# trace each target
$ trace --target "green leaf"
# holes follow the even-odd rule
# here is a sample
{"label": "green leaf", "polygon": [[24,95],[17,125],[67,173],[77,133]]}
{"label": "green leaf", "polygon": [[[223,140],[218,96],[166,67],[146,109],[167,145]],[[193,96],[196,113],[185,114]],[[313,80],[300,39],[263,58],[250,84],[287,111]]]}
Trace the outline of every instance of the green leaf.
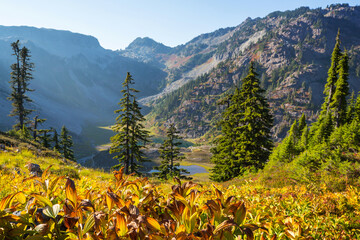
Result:
{"label": "green leaf", "polygon": [[88,217],[84,225],[83,232],[82,231],[83,236],[85,234],[94,226],[95,222],[94,214],[91,213]]}

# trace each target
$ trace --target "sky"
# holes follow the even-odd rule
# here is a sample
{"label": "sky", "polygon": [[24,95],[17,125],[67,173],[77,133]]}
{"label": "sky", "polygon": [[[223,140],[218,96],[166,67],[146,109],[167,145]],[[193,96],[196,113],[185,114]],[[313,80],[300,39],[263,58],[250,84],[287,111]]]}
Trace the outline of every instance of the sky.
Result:
{"label": "sky", "polygon": [[[310,8],[325,7],[330,4],[339,3],[339,1],[311,0],[18,0],[14,1],[6,0],[0,0],[0,25],[9,26],[30,26],[72,31],[96,37],[104,48],[113,50],[124,49],[137,37],[149,37],[168,46],[173,47],[187,42],[200,34],[214,31],[220,28],[237,26],[248,17],[254,18],[263,17],[272,12],[277,11],[293,10],[302,6],[309,6]],[[352,6],[360,4],[360,0],[349,0],[341,3],[348,3]]]}

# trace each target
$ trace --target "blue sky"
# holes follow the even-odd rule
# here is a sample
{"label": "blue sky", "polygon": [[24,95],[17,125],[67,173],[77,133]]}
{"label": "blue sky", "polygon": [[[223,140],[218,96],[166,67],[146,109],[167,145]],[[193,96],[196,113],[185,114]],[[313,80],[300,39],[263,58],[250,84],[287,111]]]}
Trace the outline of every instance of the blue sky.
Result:
{"label": "blue sky", "polygon": [[[254,18],[263,17],[274,11],[292,10],[301,6],[308,6],[312,8],[323,7],[340,1],[310,0],[205,0],[18,0],[14,1],[0,0],[0,25],[11,26],[18,26],[22,25],[67,30],[94,36],[99,39],[101,45],[108,49],[123,49],[137,37],[150,37],[169,46],[174,46],[185,43],[200,34],[210,32],[220,28],[235,26],[239,24],[248,17]],[[360,5],[360,0],[350,0],[346,2],[352,5]]]}

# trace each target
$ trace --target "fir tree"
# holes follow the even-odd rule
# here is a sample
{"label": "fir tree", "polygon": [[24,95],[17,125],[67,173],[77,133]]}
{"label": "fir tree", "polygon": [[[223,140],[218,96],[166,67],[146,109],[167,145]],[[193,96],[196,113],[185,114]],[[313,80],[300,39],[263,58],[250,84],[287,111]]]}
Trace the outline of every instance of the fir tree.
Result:
{"label": "fir tree", "polygon": [[348,102],[347,110],[346,115],[347,123],[350,123],[355,117],[355,94],[353,90],[350,98]]}
{"label": "fir tree", "polygon": [[39,119],[39,116],[37,115],[34,117],[32,130],[33,132],[33,137],[36,141],[38,132],[42,131],[38,129],[38,124],[41,124],[45,122],[47,120],[45,119]]}
{"label": "fir tree", "polygon": [[64,125],[61,130],[60,139],[60,147],[62,155],[64,158],[75,161],[74,154],[73,149],[72,151],[73,143],[72,138],[67,129]]}
{"label": "fir tree", "polygon": [[273,119],[267,102],[264,96],[264,90],[260,88],[260,82],[255,72],[253,63],[251,63],[248,74],[244,79],[240,90],[236,89],[234,94],[231,99],[229,107],[224,112],[220,123],[222,130],[222,134],[217,141],[217,145],[212,150],[213,155],[211,160],[216,165],[212,170],[211,179],[217,181],[225,181],[242,174],[247,170],[262,168],[268,158],[273,145],[271,138],[270,130],[272,126]]}
{"label": "fir tree", "polygon": [[339,77],[337,81],[336,82],[336,86],[330,107],[331,111],[333,114],[336,127],[338,127],[343,124],[346,123],[347,113],[347,97],[349,93],[348,73],[349,69],[348,64],[348,56],[346,50],[339,63]]}
{"label": "fir tree", "polygon": [[30,51],[25,47],[20,49],[20,45],[19,40],[17,42],[13,42],[11,45],[13,52],[13,54],[16,58],[16,62],[11,65],[11,79],[9,82],[11,85],[12,92],[8,100],[12,101],[12,106],[13,108],[9,115],[9,116],[13,116],[18,117],[17,123],[13,126],[15,130],[20,130],[29,123],[29,114],[34,111],[27,108],[25,103],[29,103],[33,101],[25,94],[28,92],[33,90],[29,88],[29,81],[32,79],[33,63],[30,62]]}
{"label": "fir tree", "polygon": [[132,118],[131,133],[130,148],[131,146],[130,153],[130,172],[139,174],[139,172],[137,171],[139,167],[141,167],[138,163],[144,162],[147,161],[145,156],[141,149],[145,147],[145,146],[148,141],[149,136],[149,132],[145,129],[143,124],[141,123],[145,121],[145,119],[141,113],[141,109],[138,104],[135,98],[134,96],[132,104]]}
{"label": "fir tree", "polygon": [[116,114],[120,114],[116,117],[116,122],[112,129],[117,134],[110,138],[112,144],[110,148],[110,153],[118,153],[113,157],[119,161],[119,165],[114,166],[114,168],[123,166],[125,174],[136,172],[138,167],[139,167],[137,163],[145,160],[141,151],[144,145],[141,145],[141,141],[146,143],[148,136],[148,132],[144,130],[144,126],[141,123],[144,119],[139,107],[136,101],[134,93],[137,93],[138,91],[130,87],[134,82],[132,77],[129,72],[128,72],[121,91],[124,97],[120,100],[119,104],[121,108],[115,111]]}
{"label": "fir tree", "polygon": [[53,136],[52,141],[54,144],[54,148],[52,148],[56,151],[60,152],[61,148],[59,143],[59,139],[58,134],[56,130],[56,129],[53,128],[52,130],[53,132]]}
{"label": "fir tree", "polygon": [[330,105],[335,89],[335,85],[338,78],[338,70],[339,62],[341,57],[340,42],[340,31],[339,29],[336,39],[336,43],[332,54],[331,61],[331,65],[328,71],[328,76],[326,85],[324,90],[325,98],[324,102],[322,106],[322,112],[320,117],[322,117],[326,115],[330,110]]}
{"label": "fir tree", "polygon": [[306,118],[305,114],[302,114],[302,115],[299,120],[297,130],[297,137],[300,138],[302,134],[303,129],[307,126],[306,122]]}
{"label": "fir tree", "polygon": [[40,144],[45,148],[50,148],[51,146],[51,138],[49,134],[49,132],[52,130],[46,129],[42,129],[38,131],[39,134],[38,139],[40,140]]}
{"label": "fir tree", "polygon": [[167,137],[166,139],[160,148],[160,157],[162,160],[160,166],[153,168],[159,171],[152,174],[161,179],[167,179],[175,177],[184,178],[189,178],[183,175],[184,174],[189,173],[187,170],[179,168],[180,164],[179,162],[185,158],[180,152],[180,148],[181,142],[178,140],[182,139],[175,127],[174,124],[171,124],[167,131]]}
{"label": "fir tree", "polygon": [[301,152],[305,150],[306,148],[307,150],[308,145],[308,141],[309,129],[307,125],[306,125],[302,131],[301,137],[299,142],[298,145],[299,152]]}
{"label": "fir tree", "polygon": [[357,97],[354,108],[354,119],[358,122],[360,123],[360,91],[357,96]]}

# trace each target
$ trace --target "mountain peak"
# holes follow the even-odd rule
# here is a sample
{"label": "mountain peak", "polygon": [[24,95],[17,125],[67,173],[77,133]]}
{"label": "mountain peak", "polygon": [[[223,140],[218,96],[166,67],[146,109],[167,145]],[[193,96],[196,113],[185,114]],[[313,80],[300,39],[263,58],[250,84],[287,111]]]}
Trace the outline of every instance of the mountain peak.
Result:
{"label": "mountain peak", "polygon": [[138,37],[131,43],[129,45],[126,49],[127,50],[134,50],[142,48],[148,48],[153,50],[154,52],[159,53],[166,53],[170,51],[171,49],[171,48],[148,37],[142,37],[144,38]]}

